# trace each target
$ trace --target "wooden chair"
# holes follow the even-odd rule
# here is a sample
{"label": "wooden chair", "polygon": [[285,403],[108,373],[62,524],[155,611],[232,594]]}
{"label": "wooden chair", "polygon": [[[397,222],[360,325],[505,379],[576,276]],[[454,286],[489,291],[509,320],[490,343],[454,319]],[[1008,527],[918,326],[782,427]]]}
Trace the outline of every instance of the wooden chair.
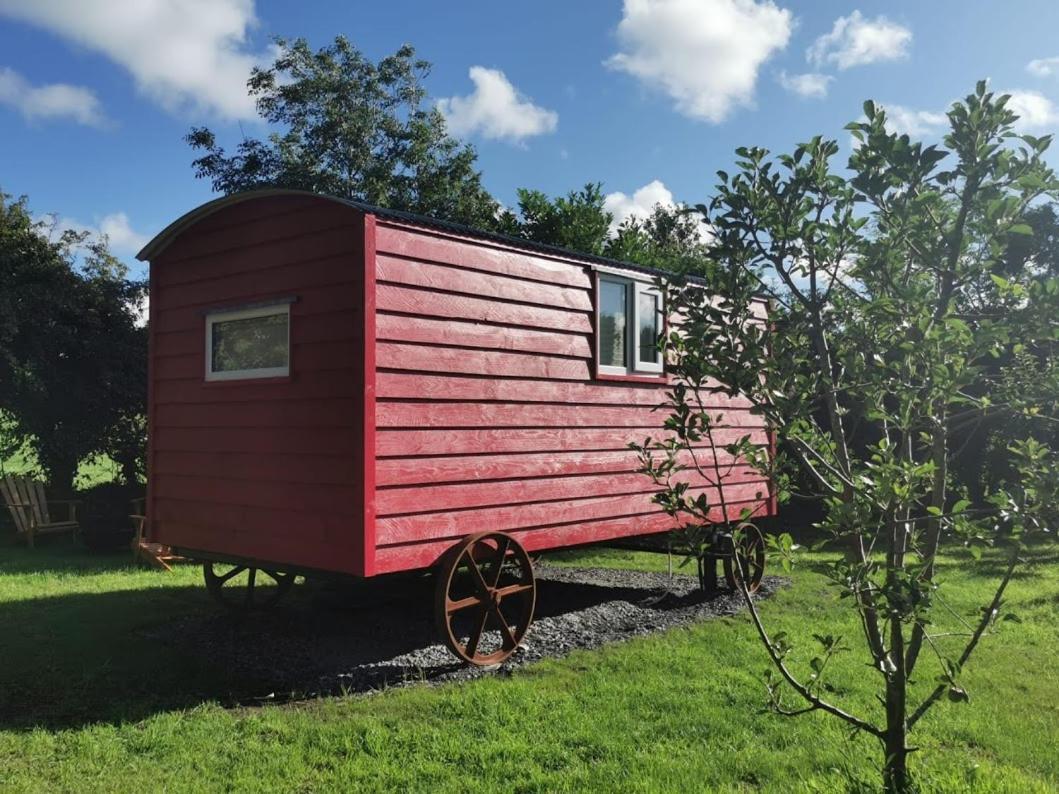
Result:
{"label": "wooden chair", "polygon": [[[25,540],[28,547],[34,547],[36,535],[71,532],[75,540],[79,527],[75,511],[80,500],[46,500],[43,484],[30,478],[16,475],[9,475],[0,479],[0,489],[15,524],[16,536]],[[49,506],[66,505],[68,512],[68,520],[60,521],[52,520]]]}
{"label": "wooden chair", "polygon": [[145,506],[145,498],[132,499],[133,513],[130,517],[134,524],[135,534],[132,543],[133,558],[135,562],[142,562],[165,571],[172,571],[170,563],[184,561],[187,559],[175,554],[170,546],[145,540],[144,536],[146,523]]}

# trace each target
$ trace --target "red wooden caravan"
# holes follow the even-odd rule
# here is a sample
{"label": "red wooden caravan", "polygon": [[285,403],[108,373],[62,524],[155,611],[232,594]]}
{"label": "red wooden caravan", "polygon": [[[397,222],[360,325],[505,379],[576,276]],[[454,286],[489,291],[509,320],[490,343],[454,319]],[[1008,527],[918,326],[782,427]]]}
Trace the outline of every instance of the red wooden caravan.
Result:
{"label": "red wooden caravan", "polygon": [[[278,597],[296,572],[326,571],[363,577],[440,565],[438,615],[453,651],[473,662],[496,661],[509,655],[532,619],[534,581],[526,552],[668,531],[674,523],[651,502],[653,487],[626,444],[656,434],[664,414],[651,410],[662,401],[667,379],[655,340],[663,316],[653,271],[344,200],[291,191],[265,190],[219,198],[179,218],[143,249],[138,258],[150,261],[150,339],[148,537],[204,560],[210,591],[222,596],[239,580],[247,602],[254,600],[254,575],[264,571],[281,586],[257,594]],[[773,511],[767,483],[749,468],[724,485],[731,510]],[[724,407],[733,438],[749,432],[761,443],[768,441],[760,421],[738,400]],[[472,626],[460,636],[455,624],[466,615]],[[694,490],[709,487],[689,474]],[[236,566],[219,574],[221,561]]]}

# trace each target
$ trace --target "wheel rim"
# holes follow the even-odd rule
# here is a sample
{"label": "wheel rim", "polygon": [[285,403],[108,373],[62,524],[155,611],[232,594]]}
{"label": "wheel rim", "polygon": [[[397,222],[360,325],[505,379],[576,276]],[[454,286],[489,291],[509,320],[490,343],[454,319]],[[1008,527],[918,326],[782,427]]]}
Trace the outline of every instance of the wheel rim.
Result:
{"label": "wheel rim", "polygon": [[450,551],[439,572],[435,602],[438,627],[447,646],[460,659],[479,666],[497,664],[507,659],[518,647],[532,622],[536,591],[532,562],[520,544],[504,533],[484,533],[466,538]]}
{"label": "wheel rim", "polygon": [[743,527],[742,534],[731,554],[725,555],[723,562],[726,581],[731,590],[737,589],[740,578],[745,581],[748,591],[754,594],[759,588],[764,574],[765,564],[765,546],[762,534],[756,527]]}
{"label": "wheel rim", "polygon": [[294,583],[295,574],[239,564],[226,564],[207,562],[202,566],[207,590],[215,601],[227,608],[236,611],[253,611],[266,609],[272,606],[286,594]]}

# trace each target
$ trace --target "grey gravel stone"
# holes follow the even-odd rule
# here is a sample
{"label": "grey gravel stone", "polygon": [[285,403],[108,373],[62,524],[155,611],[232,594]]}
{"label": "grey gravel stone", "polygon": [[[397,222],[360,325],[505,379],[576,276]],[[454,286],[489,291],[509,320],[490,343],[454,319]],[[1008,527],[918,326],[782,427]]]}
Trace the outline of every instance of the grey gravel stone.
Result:
{"label": "grey gravel stone", "polygon": [[[535,620],[519,650],[503,664],[483,669],[462,665],[438,639],[432,616],[433,586],[429,576],[392,577],[381,581],[301,586],[272,612],[241,617],[215,611],[197,613],[146,631],[157,641],[170,645],[174,652],[228,672],[232,699],[243,703],[341,693],[365,693],[413,682],[437,683],[510,673],[539,659],[562,657],[577,649],[587,649],[712,618],[737,614],[745,609],[740,595],[725,591],[708,597],[699,591],[694,577],[612,569],[569,568],[541,565],[536,569],[539,583]],[[787,583],[785,579],[766,576],[756,598],[766,598]]]}

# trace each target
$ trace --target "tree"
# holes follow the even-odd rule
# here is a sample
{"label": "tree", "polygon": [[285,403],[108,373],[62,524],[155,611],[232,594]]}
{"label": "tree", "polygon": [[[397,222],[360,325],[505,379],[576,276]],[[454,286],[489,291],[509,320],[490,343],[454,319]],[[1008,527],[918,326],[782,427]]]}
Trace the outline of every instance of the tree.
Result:
{"label": "tree", "polygon": [[491,229],[499,206],[482,186],[474,149],[447,134],[444,118],[436,108],[423,108],[427,93],[421,83],[429,73],[430,63],[416,58],[413,47],[405,45],[375,65],[341,35],[333,44],[314,52],[304,39],[275,39],[280,53],[270,68],[255,68],[247,84],[262,119],[277,129],[264,140],[248,138],[238,144],[235,154],[228,155],[207,127],[192,128],[185,140],[203,155],[193,162],[197,177],[210,179],[215,191],[226,194],[264,187],[293,188],[354,199],[385,207],[430,215],[442,219]]}
{"label": "tree", "polygon": [[[714,228],[716,270],[708,288],[685,278],[662,285],[671,310],[683,315],[683,328],[667,338],[675,381],[669,400],[671,439],[639,445],[644,470],[660,487],[655,501],[697,531],[731,531],[736,550],[754,533],[752,508],[735,513],[721,489],[717,501],[689,493],[679,474],[690,452],[724,425],[723,397],[745,394],[780,443],[775,461],[746,437],[723,448],[779,480],[783,498],[792,466],[808,474],[825,513],[820,525],[849,552],[829,570],[830,578],[858,615],[867,659],[879,680],[881,714],[859,714],[836,702],[823,683],[829,663],[848,645],[828,633],[813,635],[820,648],[802,675],[790,653],[796,639],[768,632],[743,581],[739,586],[773,667],[766,681],[771,709],[787,716],[823,710],[880,741],[886,790],[909,791],[908,734],[939,700],[967,701],[960,671],[1000,616],[1005,589],[1030,538],[1053,532],[1059,520],[1059,462],[1055,453],[1030,436],[1008,442],[1017,464],[1006,482],[997,483],[980,503],[972,503],[952,463],[955,437],[981,416],[999,415],[1056,423],[1056,408],[1059,282],[1007,268],[1011,240],[1033,232],[1025,220],[1034,202],[1059,190],[1059,182],[1042,159],[1051,139],[1015,134],[1006,96],[993,96],[981,82],[974,93],[952,106],[944,146],[926,146],[887,131],[885,112],[866,102],[866,120],[848,126],[857,142],[846,179],[831,168],[838,145],[818,137],[775,159],[763,148],[739,148],[736,174],[721,173],[716,196],[700,210]],[[1004,571],[980,613],[945,632],[944,584],[935,577],[937,556],[945,544],[963,544],[977,560],[986,546],[1000,550]],[[730,477],[730,465],[699,455],[690,465],[718,485]],[[1019,377],[989,378],[985,364],[1001,354],[1019,361]],[[791,537],[771,536],[768,545],[787,567],[793,557]],[[708,522],[717,508],[730,520],[719,527]],[[763,296],[774,306],[771,318],[763,318]],[[910,687],[913,676],[931,688]]]}
{"label": "tree", "polygon": [[681,205],[668,206],[659,204],[652,209],[652,213],[644,218],[632,216],[622,223],[607,247],[607,256],[659,269],[678,272],[701,271],[710,267],[710,232],[698,214]]}
{"label": "tree", "polygon": [[614,217],[605,207],[605,197],[600,183],[588,183],[581,189],[553,199],[538,190],[519,189],[518,212],[506,211],[498,218],[498,229],[510,235],[583,253],[616,259],[659,269],[680,270],[706,266],[708,249],[702,223],[695,213],[682,205],[656,205],[647,217],[630,216],[612,232]]}
{"label": "tree", "polygon": [[[133,422],[146,411],[146,329],[138,324],[136,307],[144,294],[144,285],[127,281],[125,268],[109,253],[105,240],[91,240],[83,233],[50,234],[46,223],[33,222],[25,198],[12,202],[0,192],[0,306],[0,402],[10,423],[9,435],[28,443],[53,486],[69,492],[80,460],[95,453],[116,451],[115,428]],[[132,461],[121,461],[128,476],[141,456],[131,451]],[[142,449],[142,435],[137,445],[126,440],[126,446]]]}
{"label": "tree", "polygon": [[535,242],[562,247],[597,256],[605,255],[609,238],[609,229],[614,217],[604,207],[605,197],[600,183],[588,183],[580,191],[572,191],[553,200],[539,190],[518,189],[518,213],[505,212],[499,222],[500,229],[510,234]]}

